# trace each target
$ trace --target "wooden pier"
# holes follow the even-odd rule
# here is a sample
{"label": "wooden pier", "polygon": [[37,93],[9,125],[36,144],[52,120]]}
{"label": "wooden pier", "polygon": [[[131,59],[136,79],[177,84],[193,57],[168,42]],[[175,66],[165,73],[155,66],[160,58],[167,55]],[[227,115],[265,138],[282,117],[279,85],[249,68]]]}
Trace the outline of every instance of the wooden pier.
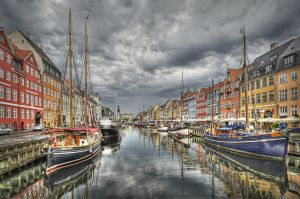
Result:
{"label": "wooden pier", "polygon": [[11,172],[28,164],[44,157],[43,151],[43,147],[48,140],[48,136],[44,135],[29,134],[25,134],[17,137],[9,136],[4,136],[0,141],[0,180],[4,178],[6,174],[8,174]]}

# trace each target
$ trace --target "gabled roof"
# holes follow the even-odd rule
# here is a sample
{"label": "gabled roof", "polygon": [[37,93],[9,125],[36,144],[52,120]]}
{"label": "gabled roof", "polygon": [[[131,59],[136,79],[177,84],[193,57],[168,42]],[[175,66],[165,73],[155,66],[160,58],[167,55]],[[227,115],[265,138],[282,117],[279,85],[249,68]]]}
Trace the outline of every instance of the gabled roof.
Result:
{"label": "gabled roof", "polygon": [[[298,37],[294,39],[292,43],[288,46],[282,54],[279,60],[278,61],[276,70],[279,71],[296,65],[300,65],[300,36],[298,36]],[[291,64],[287,66],[284,66],[284,62],[283,59],[290,55],[296,55],[294,63]]]}
{"label": "gabled roof", "polygon": [[41,48],[37,45],[25,34],[19,29],[17,29],[28,42],[35,50],[41,57],[43,61],[44,61],[49,64],[54,68],[60,72],[60,71],[51,60]]}
{"label": "gabled roof", "polygon": [[32,51],[28,50],[19,50],[13,43],[12,46],[14,50],[16,55],[19,59],[24,60],[29,57],[32,53]]}

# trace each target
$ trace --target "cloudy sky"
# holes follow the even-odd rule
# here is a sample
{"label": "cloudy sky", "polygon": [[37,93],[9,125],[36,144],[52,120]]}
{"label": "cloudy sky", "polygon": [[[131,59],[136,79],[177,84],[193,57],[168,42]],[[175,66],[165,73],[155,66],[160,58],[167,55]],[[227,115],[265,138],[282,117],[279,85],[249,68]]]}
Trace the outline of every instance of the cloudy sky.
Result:
{"label": "cloudy sky", "polygon": [[242,49],[242,38],[240,34],[240,27],[245,26],[248,38],[249,62],[253,61],[254,57],[268,51],[271,43],[276,42],[282,43],[292,38],[300,35],[300,5],[299,0],[229,0],[225,1],[219,0],[81,0],[54,0],[50,1],[34,0],[1,0],[0,13],[0,26],[5,27],[7,34],[17,28],[30,34],[30,38],[38,44],[43,46],[44,50],[60,69],[64,68],[66,58],[65,54],[66,48],[68,8],[72,8],[73,22],[73,32],[77,45],[79,67],[82,59],[83,25],[85,16],[89,14],[89,36],[90,64],[94,90],[100,92],[106,105],[113,107],[114,101],[114,93],[116,93],[120,102],[122,112],[135,112],[156,103],[162,103],[169,98],[178,98],[180,94],[181,82],[181,73],[184,72],[184,88],[198,88],[208,86],[212,78],[218,81],[223,79],[227,67],[236,68],[241,67]]}

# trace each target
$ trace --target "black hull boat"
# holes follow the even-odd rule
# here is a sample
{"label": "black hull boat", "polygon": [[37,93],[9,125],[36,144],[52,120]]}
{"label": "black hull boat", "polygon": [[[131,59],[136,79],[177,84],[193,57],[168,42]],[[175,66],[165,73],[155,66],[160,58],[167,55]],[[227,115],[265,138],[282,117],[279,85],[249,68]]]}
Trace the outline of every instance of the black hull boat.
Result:
{"label": "black hull boat", "polygon": [[67,185],[71,182],[77,181],[84,176],[87,172],[95,167],[95,162],[100,159],[102,153],[98,151],[98,154],[97,154],[88,160],[79,163],[61,170],[56,171],[58,172],[53,172],[49,174],[44,176],[45,182],[44,180],[45,185],[49,190],[53,191],[57,190],[61,187]]}
{"label": "black hull boat", "polygon": [[49,175],[61,169],[80,164],[80,163],[91,160],[93,158],[97,155],[101,148],[101,142],[102,138],[101,134],[97,128],[91,128],[80,127],[74,128],[66,129],[64,133],[59,136],[55,136],[52,140],[52,145],[49,146],[47,158],[47,164],[46,175]]}
{"label": "black hull boat", "polygon": [[205,145],[206,152],[210,154],[214,154],[219,157],[219,160],[229,165],[233,165],[240,170],[242,170],[250,172],[263,178],[267,180],[270,180],[281,183],[286,183],[287,181],[287,168],[284,160],[280,161],[265,159],[256,158],[248,156],[244,156],[229,152],[222,150],[218,150],[217,148]]}
{"label": "black hull boat", "polygon": [[109,136],[117,136],[119,132],[118,126],[115,121],[109,120],[101,120],[100,122],[100,126],[101,132],[104,137]]}

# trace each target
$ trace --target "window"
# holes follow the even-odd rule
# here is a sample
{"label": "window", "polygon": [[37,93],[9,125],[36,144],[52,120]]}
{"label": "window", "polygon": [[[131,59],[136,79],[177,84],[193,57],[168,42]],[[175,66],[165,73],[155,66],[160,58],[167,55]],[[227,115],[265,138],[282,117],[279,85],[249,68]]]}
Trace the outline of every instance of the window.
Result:
{"label": "window", "polygon": [[0,98],[4,98],[4,87],[2,86],[0,86]]}
{"label": "window", "polygon": [[262,86],[265,87],[267,86],[267,79],[265,78],[263,78]]}
{"label": "window", "polygon": [[268,65],[267,67],[266,65],[266,73],[267,73],[271,72],[272,68],[272,65]]}
{"label": "window", "polygon": [[269,91],[269,100],[270,102],[274,101],[274,92],[273,91]]}
{"label": "window", "polygon": [[12,81],[16,83],[18,83],[17,76],[18,75],[14,74],[12,76]]}
{"label": "window", "polygon": [[6,107],[6,118],[11,118],[11,108],[10,107]]}
{"label": "window", "polygon": [[11,129],[11,125],[12,124],[8,123],[6,124],[6,128],[7,128]]}
{"label": "window", "polygon": [[21,76],[20,81],[21,85],[24,86],[24,78],[22,77]]}
{"label": "window", "polygon": [[253,80],[251,83],[251,90],[254,90],[255,89],[255,85]]}
{"label": "window", "polygon": [[291,75],[291,79],[294,81],[297,80],[297,71],[292,71]]}
{"label": "window", "polygon": [[21,119],[24,119],[24,109],[21,109]]}
{"label": "window", "polygon": [[0,49],[0,59],[4,60],[4,51]]}
{"label": "window", "polygon": [[293,88],[291,90],[291,99],[293,100],[297,100],[297,87]]}
{"label": "window", "polygon": [[256,89],[259,89],[260,87],[260,79],[258,80],[256,80]]}
{"label": "window", "polygon": [[254,104],[255,102],[255,100],[254,95],[251,95],[251,104]]}
{"label": "window", "polygon": [[277,55],[272,55],[271,57],[271,61],[275,60],[277,57]]}
{"label": "window", "polygon": [[285,107],[280,107],[279,110],[279,114],[282,116],[286,116],[287,114],[287,106],[283,106]]}
{"label": "window", "polygon": [[291,106],[291,112],[292,116],[294,116],[298,115],[297,108],[297,106],[295,105],[293,106]]}
{"label": "window", "polygon": [[17,92],[18,91],[14,90],[12,92],[12,99],[13,101],[17,101]]}
{"label": "window", "polygon": [[11,64],[11,55],[7,53],[6,56],[6,61],[7,63]]}
{"label": "window", "polygon": [[29,88],[29,80],[26,80],[26,87]]}
{"label": "window", "polygon": [[4,69],[0,68],[0,78],[4,78]]}
{"label": "window", "polygon": [[34,74],[34,71],[32,67],[30,67],[30,73],[33,77]]}
{"label": "window", "polygon": [[285,57],[284,60],[284,65],[287,65],[293,63],[295,60],[295,55],[290,55],[292,56]]}
{"label": "window", "polygon": [[38,98],[39,97],[35,96],[35,105],[38,106]]}
{"label": "window", "polygon": [[260,103],[260,99],[261,100],[260,94],[256,94],[256,103]]}
{"label": "window", "polygon": [[34,96],[32,94],[30,97],[30,102],[31,106],[34,106]]}
{"label": "window", "polygon": [[29,110],[26,110],[26,119],[29,119]]}
{"label": "window", "polygon": [[13,108],[13,118],[17,118],[17,108]]}
{"label": "window", "polygon": [[7,100],[11,100],[11,92],[10,88],[6,88],[6,98]]}
{"label": "window", "polygon": [[26,65],[26,73],[29,73],[29,67],[30,66]]}
{"label": "window", "polygon": [[251,118],[254,118],[255,116],[255,111],[253,110],[251,110]]}
{"label": "window", "polygon": [[26,93],[26,104],[29,104],[29,95],[30,94]]}
{"label": "window", "polygon": [[287,89],[283,89],[285,90],[281,90],[279,94],[280,95],[280,99],[281,101],[286,100],[287,100]]}
{"label": "window", "polygon": [[0,118],[4,118],[4,107],[0,106]]}
{"label": "window", "polygon": [[263,92],[265,93],[262,93],[262,101],[263,103],[267,102],[267,92]]}
{"label": "window", "polygon": [[41,96],[40,98],[39,96],[38,101],[38,105],[41,106],[42,106]]}
{"label": "window", "polygon": [[280,83],[286,83],[287,81],[287,74],[285,73],[281,74],[280,75]]}
{"label": "window", "polygon": [[8,71],[6,71],[6,79],[7,81],[11,81],[11,73]]}
{"label": "window", "polygon": [[274,84],[274,76],[269,76],[269,86],[275,85]]}

